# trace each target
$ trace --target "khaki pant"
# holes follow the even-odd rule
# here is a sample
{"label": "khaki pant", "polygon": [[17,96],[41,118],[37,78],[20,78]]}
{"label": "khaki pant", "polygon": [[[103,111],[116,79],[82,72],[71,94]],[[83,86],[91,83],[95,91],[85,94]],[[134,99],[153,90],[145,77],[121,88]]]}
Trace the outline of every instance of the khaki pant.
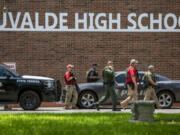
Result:
{"label": "khaki pant", "polygon": [[129,101],[132,100],[134,101],[138,99],[137,90],[138,89],[134,89],[134,91],[128,84],[127,86],[128,90],[128,94],[129,96],[123,101],[121,103],[122,106],[125,107],[127,106]]}
{"label": "khaki pant", "polygon": [[154,88],[151,86],[149,86],[146,90],[145,96],[144,100],[150,100],[152,98],[154,100],[157,107],[157,108],[161,108],[160,107],[155,91]]}
{"label": "khaki pant", "polygon": [[72,99],[72,95],[73,96],[72,105],[72,107],[76,107],[76,106],[78,99],[78,94],[74,85],[66,85],[66,93],[65,106],[68,107],[69,107],[71,99]]}

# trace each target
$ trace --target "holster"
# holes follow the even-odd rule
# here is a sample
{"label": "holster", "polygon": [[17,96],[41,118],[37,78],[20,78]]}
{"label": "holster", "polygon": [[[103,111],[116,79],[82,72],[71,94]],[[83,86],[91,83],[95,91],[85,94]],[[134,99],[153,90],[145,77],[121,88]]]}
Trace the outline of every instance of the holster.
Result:
{"label": "holster", "polygon": [[135,87],[133,82],[128,82],[125,84],[130,86],[133,91]]}

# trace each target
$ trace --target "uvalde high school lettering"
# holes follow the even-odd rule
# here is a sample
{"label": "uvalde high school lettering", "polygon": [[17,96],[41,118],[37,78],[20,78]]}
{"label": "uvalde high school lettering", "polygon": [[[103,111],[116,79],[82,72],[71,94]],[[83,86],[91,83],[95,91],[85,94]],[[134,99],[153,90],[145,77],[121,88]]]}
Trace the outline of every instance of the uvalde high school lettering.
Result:
{"label": "uvalde high school lettering", "polygon": [[[180,16],[178,16],[172,13],[163,14],[161,13],[157,14],[149,13],[151,14],[145,13],[141,13],[143,14],[138,15],[135,13],[130,13],[127,17],[128,25],[124,28],[121,27],[121,14],[119,13],[114,14],[110,13],[82,13],[84,14],[75,13],[73,19],[74,17],[74,23],[73,21],[74,27],[72,28],[71,29],[68,25],[68,13],[61,13],[57,14],[53,13],[45,13],[42,19],[42,15],[41,15],[37,12],[34,13],[33,18],[29,12],[18,12],[13,14],[12,12],[7,12],[9,13],[3,13],[1,18],[4,20],[0,20],[0,31],[57,31],[61,32],[65,31],[74,32],[125,32],[180,32]],[[144,18],[145,19],[151,20],[146,24],[141,22]],[[171,24],[168,23],[168,20],[171,20]],[[7,25],[9,21],[10,25]],[[40,22],[40,17],[41,19],[41,25]],[[156,24],[156,29],[155,27]]]}

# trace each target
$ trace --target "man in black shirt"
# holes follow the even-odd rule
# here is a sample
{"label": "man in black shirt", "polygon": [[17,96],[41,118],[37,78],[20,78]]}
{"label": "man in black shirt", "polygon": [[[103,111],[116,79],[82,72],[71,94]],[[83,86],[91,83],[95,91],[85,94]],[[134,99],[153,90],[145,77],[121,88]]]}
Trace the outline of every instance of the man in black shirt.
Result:
{"label": "man in black shirt", "polygon": [[99,79],[98,76],[98,71],[97,73],[96,68],[98,65],[94,63],[93,65],[92,63],[92,68],[87,71],[86,74],[87,82],[95,82]]}

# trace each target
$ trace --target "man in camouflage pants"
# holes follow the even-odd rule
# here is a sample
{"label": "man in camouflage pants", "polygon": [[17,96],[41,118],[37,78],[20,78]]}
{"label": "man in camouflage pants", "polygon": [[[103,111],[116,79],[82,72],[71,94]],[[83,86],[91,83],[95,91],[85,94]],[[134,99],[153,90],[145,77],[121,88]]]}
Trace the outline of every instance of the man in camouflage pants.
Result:
{"label": "man in camouflage pants", "polygon": [[115,83],[116,83],[114,79],[115,79],[114,69],[113,67],[113,63],[112,61],[108,61],[107,65],[104,69],[102,73],[104,86],[106,92],[105,96],[102,97],[98,102],[94,104],[97,110],[99,111],[99,105],[104,102],[110,97],[111,97],[113,106],[112,109],[112,111],[120,111],[120,109],[117,109],[116,106],[116,94],[114,88]]}

